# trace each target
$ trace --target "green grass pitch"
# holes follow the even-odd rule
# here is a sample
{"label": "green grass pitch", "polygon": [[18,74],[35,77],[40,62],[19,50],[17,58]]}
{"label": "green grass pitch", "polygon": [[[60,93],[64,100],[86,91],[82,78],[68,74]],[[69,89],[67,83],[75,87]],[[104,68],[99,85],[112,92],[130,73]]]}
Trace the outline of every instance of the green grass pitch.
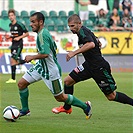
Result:
{"label": "green grass pitch", "polygon": [[[6,75],[0,74],[0,133],[133,133],[133,107],[126,105],[114,102],[110,102],[106,99],[93,80],[89,80],[79,83],[75,85],[75,90],[74,95],[83,101],[91,100],[92,104],[92,112],[93,114],[90,120],[85,120],[85,115],[81,109],[73,107],[73,111],[70,115],[62,113],[63,114],[53,114],[51,110],[54,107],[63,104],[56,101],[50,92],[42,81],[35,83],[29,86],[29,90],[30,94],[29,99],[29,103],[31,112],[31,116],[22,117],[16,122],[8,122],[4,120],[2,116],[2,112],[5,107],[9,105],[14,105],[20,108],[20,103],[18,91],[17,84],[6,84],[5,82],[11,75]],[[112,73],[117,83],[117,91],[123,92],[133,98],[133,92],[132,81],[133,77],[132,73]],[[21,78],[21,74],[17,76],[17,82]],[[68,74],[64,73],[62,79]]]}

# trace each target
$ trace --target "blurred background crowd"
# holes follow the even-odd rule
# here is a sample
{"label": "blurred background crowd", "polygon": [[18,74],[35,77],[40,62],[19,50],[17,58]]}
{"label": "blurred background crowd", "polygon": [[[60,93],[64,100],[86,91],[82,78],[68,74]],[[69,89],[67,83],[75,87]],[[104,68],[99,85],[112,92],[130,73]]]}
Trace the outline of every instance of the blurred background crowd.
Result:
{"label": "blurred background crowd", "polygon": [[[64,10],[60,9],[59,11],[53,9],[56,9],[54,8],[49,8],[52,10],[43,9],[39,10],[39,6],[37,10],[32,8],[30,11],[23,7],[23,10],[16,10],[16,15],[17,19],[25,24],[29,31],[31,31],[31,27],[28,25],[30,24],[29,17],[31,14],[37,11],[40,11],[44,14],[45,18],[45,26],[51,31],[64,32],[68,32],[69,30],[68,26],[67,25],[67,18],[71,15],[75,13],[79,14],[82,20],[83,24],[89,28],[93,31],[132,31],[133,29],[133,0],[71,0],[70,4],[70,6],[73,1],[74,5],[73,9],[66,11],[64,7]],[[6,9],[1,9],[0,14],[0,29],[3,30],[9,31],[10,30],[8,26],[9,21],[8,16],[8,10]],[[91,10],[90,5],[94,5],[98,6],[98,4],[104,2],[102,1],[106,1],[106,5],[102,5],[104,6],[99,8],[101,9],[96,10],[96,9]],[[8,7],[10,8],[14,8],[14,1],[12,0],[8,0]],[[23,1],[20,1],[20,6],[22,2]],[[57,0],[53,0],[54,3]],[[66,5],[61,5],[62,7],[65,6]],[[103,8],[106,6],[107,8],[108,9]],[[45,4],[45,0],[44,0],[44,4]],[[62,4],[62,2],[59,3]]]}

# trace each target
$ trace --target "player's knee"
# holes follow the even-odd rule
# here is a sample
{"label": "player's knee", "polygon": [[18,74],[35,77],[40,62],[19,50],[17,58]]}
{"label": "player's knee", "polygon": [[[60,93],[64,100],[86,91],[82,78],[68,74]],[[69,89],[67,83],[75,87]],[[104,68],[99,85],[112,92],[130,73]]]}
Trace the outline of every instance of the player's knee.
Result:
{"label": "player's knee", "polygon": [[106,96],[109,101],[113,101],[115,99],[116,95],[116,93],[114,92],[110,93],[112,94],[106,95]]}
{"label": "player's knee", "polygon": [[29,85],[22,80],[22,79],[18,82],[18,87],[20,90],[24,89]]}
{"label": "player's knee", "polygon": [[64,82],[64,83],[67,87],[69,85],[69,81],[68,83],[65,79]]}
{"label": "player's knee", "polygon": [[109,101],[113,101],[113,98],[111,97],[107,97],[107,98]]}
{"label": "player's knee", "polygon": [[69,83],[66,77],[64,80],[64,84],[67,85],[69,85]]}
{"label": "player's knee", "polygon": [[62,94],[58,96],[55,96],[55,99],[59,102],[65,102],[66,98],[65,98],[64,94]]}
{"label": "player's knee", "polygon": [[23,89],[23,84],[20,80],[18,83],[18,87],[20,90]]}
{"label": "player's knee", "polygon": [[56,98],[56,99],[58,102],[62,102],[60,98]]}
{"label": "player's knee", "polygon": [[64,80],[64,84],[68,86],[71,86],[75,84],[75,81],[69,76],[67,76]]}
{"label": "player's knee", "polygon": [[54,98],[59,102],[63,102],[63,99],[59,97]]}

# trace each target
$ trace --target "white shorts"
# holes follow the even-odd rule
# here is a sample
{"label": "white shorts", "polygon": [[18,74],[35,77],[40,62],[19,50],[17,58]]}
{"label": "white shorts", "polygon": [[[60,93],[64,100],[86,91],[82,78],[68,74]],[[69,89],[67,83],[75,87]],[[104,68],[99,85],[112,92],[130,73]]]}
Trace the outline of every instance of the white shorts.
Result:
{"label": "white shorts", "polygon": [[63,92],[62,79],[60,78],[53,80],[50,79],[48,80],[43,77],[33,68],[32,67],[32,72],[30,68],[23,76],[24,79],[31,84],[32,83],[36,82],[40,80],[43,80],[46,85],[52,93],[54,96],[58,96],[59,95]]}
{"label": "white shorts", "polygon": [[79,15],[82,21],[90,19],[89,18],[89,11],[79,11]]}

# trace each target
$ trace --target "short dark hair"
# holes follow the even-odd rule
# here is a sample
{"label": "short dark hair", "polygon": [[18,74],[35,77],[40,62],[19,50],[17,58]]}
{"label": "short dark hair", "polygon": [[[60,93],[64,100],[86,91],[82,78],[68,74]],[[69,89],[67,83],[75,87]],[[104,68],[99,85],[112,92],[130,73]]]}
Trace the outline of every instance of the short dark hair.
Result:
{"label": "short dark hair", "polygon": [[33,16],[37,16],[37,20],[39,21],[42,20],[44,24],[45,19],[44,15],[40,12],[36,12],[32,14],[31,17]]}
{"label": "short dark hair", "polygon": [[71,15],[68,19],[68,22],[75,21],[73,22],[77,23],[81,22],[81,20],[79,16],[80,15],[75,14]]}
{"label": "short dark hair", "polygon": [[14,9],[9,9],[8,14],[9,16],[9,13],[13,13],[15,16],[16,14]]}

